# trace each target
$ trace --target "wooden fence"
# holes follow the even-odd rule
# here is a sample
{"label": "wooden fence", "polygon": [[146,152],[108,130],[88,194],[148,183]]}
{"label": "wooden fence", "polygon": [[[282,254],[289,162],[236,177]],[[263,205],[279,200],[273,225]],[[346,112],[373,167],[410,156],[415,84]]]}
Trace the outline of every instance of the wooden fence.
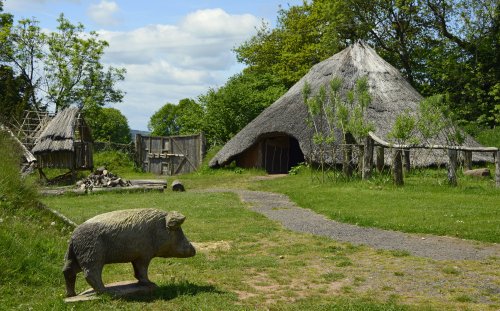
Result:
{"label": "wooden fence", "polygon": [[177,136],[145,136],[137,134],[135,139],[136,161],[137,165],[145,171],[161,175],[174,175],[192,172],[200,167],[204,156],[206,143],[203,133],[195,135]]}

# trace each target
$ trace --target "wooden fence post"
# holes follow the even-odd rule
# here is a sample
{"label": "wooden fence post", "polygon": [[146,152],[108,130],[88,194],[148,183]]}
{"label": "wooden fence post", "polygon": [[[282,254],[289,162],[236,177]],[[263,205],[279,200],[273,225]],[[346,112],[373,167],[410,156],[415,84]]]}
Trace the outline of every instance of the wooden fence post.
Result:
{"label": "wooden fence post", "polygon": [[468,170],[471,170],[472,168],[472,151],[463,151],[464,161],[464,168]]}
{"label": "wooden fence post", "polygon": [[368,136],[365,139],[364,147],[363,162],[362,180],[367,180],[371,178],[372,173],[373,161],[374,141]]}
{"label": "wooden fence post", "polygon": [[410,170],[410,149],[404,149],[404,163],[405,171],[408,173]]}
{"label": "wooden fence post", "polygon": [[500,150],[498,150],[497,152],[496,150],[495,164],[496,168],[495,170],[495,174],[496,188],[500,189]]}
{"label": "wooden fence post", "polygon": [[457,178],[456,174],[457,162],[457,155],[458,153],[456,149],[448,149],[449,162],[448,167],[448,183],[452,186],[457,186]]}
{"label": "wooden fence post", "polygon": [[377,153],[376,164],[377,170],[380,174],[383,170],[384,166],[384,147],[382,146],[378,146],[377,149]]}
{"label": "wooden fence post", "polygon": [[345,176],[350,178],[351,177],[353,172],[352,165],[352,145],[350,144],[345,144],[343,150],[343,172]]}
{"label": "wooden fence post", "polygon": [[398,148],[396,148],[395,150],[394,148],[393,168],[393,176],[394,182],[397,186],[401,186],[404,185],[403,175],[402,154],[402,150]]}

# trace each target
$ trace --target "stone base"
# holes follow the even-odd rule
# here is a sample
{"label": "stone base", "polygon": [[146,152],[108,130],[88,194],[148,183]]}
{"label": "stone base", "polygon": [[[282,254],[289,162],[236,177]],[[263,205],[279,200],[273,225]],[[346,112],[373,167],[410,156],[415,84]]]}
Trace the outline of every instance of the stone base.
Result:
{"label": "stone base", "polygon": [[[112,283],[105,286],[107,295],[108,294],[115,297],[122,297],[134,295],[139,294],[149,294],[153,292],[157,289],[157,285],[153,283],[145,285],[146,284],[140,284],[135,281],[122,281],[120,282]],[[67,303],[85,301],[99,299],[99,295],[92,289],[88,289],[81,293],[76,296],[66,298],[63,300]]]}

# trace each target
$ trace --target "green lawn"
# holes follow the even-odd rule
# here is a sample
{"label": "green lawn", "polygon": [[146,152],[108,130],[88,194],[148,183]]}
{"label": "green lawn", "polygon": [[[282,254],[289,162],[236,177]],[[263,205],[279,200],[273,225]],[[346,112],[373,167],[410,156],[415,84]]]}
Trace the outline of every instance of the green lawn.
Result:
{"label": "green lawn", "polygon": [[[435,176],[424,176],[431,184],[423,183],[414,177],[407,178],[407,187],[396,188],[385,182],[313,183],[308,173],[266,181],[253,181],[260,171],[222,170],[178,176],[185,184],[188,192],[104,193],[80,196],[70,195],[41,198],[43,203],[79,223],[97,214],[118,209],[150,207],[167,210],[177,210],[188,217],[182,227],[187,237],[198,246],[196,257],[185,259],[154,259],[150,267],[150,278],[160,286],[155,295],[120,299],[104,298],[100,300],[67,305],[63,303],[64,281],[61,271],[64,255],[71,230],[52,217],[29,209],[0,208],[0,305],[7,310],[63,310],[67,309],[84,310],[246,310],[250,309],[299,310],[495,310],[500,308],[500,258],[491,258],[481,261],[438,261],[410,256],[403,252],[380,251],[289,231],[259,214],[252,212],[233,193],[212,193],[196,191],[205,188],[250,188],[286,193],[301,206],[314,209],[331,217],[345,217],[345,221],[371,224],[381,227],[400,226],[404,231],[409,227],[419,232],[429,227],[433,233],[462,224],[463,215],[470,215],[478,224],[472,234],[488,236],[498,231],[498,191],[473,180],[457,189],[437,185]],[[103,278],[106,283],[133,279],[131,264],[106,265]],[[77,292],[89,288],[80,273],[77,279]],[[450,213],[458,201],[462,210],[468,210],[470,214]],[[453,219],[441,228],[439,223],[448,218]],[[480,202],[474,209],[469,201]]]}

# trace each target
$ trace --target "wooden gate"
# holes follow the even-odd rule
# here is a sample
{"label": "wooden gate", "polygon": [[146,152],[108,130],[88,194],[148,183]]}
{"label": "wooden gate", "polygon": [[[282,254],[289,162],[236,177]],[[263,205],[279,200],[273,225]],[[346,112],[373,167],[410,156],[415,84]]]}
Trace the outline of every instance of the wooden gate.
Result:
{"label": "wooden gate", "polygon": [[205,141],[203,133],[197,135],[179,136],[144,136],[137,133],[135,142],[136,148],[136,159],[137,163],[144,171],[162,175],[175,175],[187,173],[194,171],[200,167],[205,153]]}

